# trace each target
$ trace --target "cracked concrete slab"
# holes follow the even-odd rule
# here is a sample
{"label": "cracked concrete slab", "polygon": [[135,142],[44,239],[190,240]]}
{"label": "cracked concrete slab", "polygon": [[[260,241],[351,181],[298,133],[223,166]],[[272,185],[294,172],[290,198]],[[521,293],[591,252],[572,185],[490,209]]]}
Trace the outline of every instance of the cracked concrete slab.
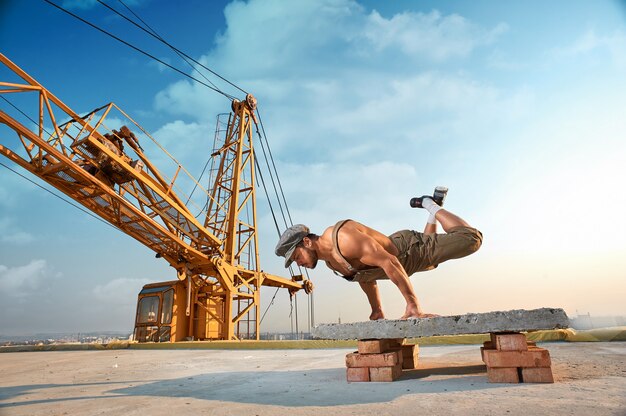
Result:
{"label": "cracked concrete slab", "polygon": [[416,318],[405,320],[382,320],[340,324],[321,324],[313,328],[312,332],[313,338],[338,340],[355,339],[413,338],[433,336],[469,334],[478,334],[496,332],[519,332],[565,328],[569,327],[569,320],[564,310],[559,308],[541,308],[532,310],[522,310],[498,311],[483,313],[469,313],[464,315],[446,316],[430,318]]}

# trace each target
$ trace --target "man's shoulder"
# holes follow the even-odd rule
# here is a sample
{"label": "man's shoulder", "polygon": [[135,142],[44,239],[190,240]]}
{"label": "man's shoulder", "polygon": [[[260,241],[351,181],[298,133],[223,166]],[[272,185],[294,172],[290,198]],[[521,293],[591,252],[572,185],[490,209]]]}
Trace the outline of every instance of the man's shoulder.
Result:
{"label": "man's shoulder", "polygon": [[350,229],[355,228],[362,227],[363,225],[357,221],[350,219],[342,219],[344,220],[340,220],[329,226],[324,230],[323,234],[326,234],[328,232],[332,233],[336,228],[338,228],[340,232],[346,229]]}

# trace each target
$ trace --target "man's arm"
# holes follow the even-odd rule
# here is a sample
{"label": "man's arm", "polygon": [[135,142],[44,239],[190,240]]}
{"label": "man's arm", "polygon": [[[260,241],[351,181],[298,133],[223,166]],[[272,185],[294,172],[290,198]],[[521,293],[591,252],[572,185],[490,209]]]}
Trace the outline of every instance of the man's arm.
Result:
{"label": "man's arm", "polygon": [[388,252],[373,238],[363,233],[357,232],[357,233],[349,235],[344,244],[344,251],[346,256],[358,259],[361,263],[372,266],[382,268],[385,273],[389,278],[399,289],[407,303],[406,311],[402,318],[417,317],[424,315],[420,307],[412,285],[406,272],[396,257]]}

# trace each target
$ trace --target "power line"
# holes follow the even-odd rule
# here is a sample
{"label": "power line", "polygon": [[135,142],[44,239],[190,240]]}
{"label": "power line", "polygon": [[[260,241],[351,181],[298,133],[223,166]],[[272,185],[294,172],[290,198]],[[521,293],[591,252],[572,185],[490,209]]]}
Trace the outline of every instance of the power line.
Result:
{"label": "power line", "polygon": [[100,0],[96,0],[101,4],[120,16],[129,22],[150,35],[151,36],[157,39],[169,47],[182,57],[189,65],[189,62],[184,58],[187,58],[229,84],[245,94],[249,93],[224,77],[204,65],[169,43],[161,36],[130,8],[122,0],[118,0],[127,10],[147,27],[151,31],[148,31],[144,28],[138,25],[138,24],[111,7]]}
{"label": "power line", "polygon": [[267,190],[263,176],[256,157],[254,159],[255,167],[256,165],[255,174],[256,174],[260,177],[261,181],[270,209],[278,235],[280,236],[280,228],[277,221],[271,202],[270,198],[267,192]]}
{"label": "power line", "polygon": [[273,167],[276,174],[277,181],[279,185],[280,192],[282,196],[290,223],[293,224],[293,223],[286,201],[284,193],[276,167],[274,160],[264,127],[260,113],[259,109],[257,107],[257,115],[259,116],[259,120],[264,137],[267,145],[270,158]]}
{"label": "power line", "polygon": [[148,31],[115,9],[101,1],[102,0],[97,0],[100,4],[117,14],[119,16],[126,20],[151,36],[156,38],[160,41],[164,43],[174,50],[177,54],[180,57],[195,71],[201,76],[210,84],[214,87],[219,88],[195,67],[190,63],[188,59],[183,56],[184,54],[169,44],[152,28],[143,20],[137,15],[127,6],[120,0],[117,0],[125,7],[147,27],[151,31]]}
{"label": "power line", "polygon": [[8,166],[1,162],[0,161],[0,165],[12,172],[23,178],[42,189],[72,206],[80,210],[96,219],[113,228],[117,230],[122,231],[121,230],[108,222],[88,211],[68,200],[57,194],[37,183],[27,177],[12,169]]}
{"label": "power line", "polygon": [[259,326],[262,322],[269,309],[273,304],[276,296],[280,287],[277,287],[277,288],[270,302],[262,316],[260,321],[259,324]]}
{"label": "power line", "polygon": [[[272,183],[279,206],[282,217],[286,227],[293,224],[284,193],[277,170],[261,117],[257,107],[257,113],[263,134],[262,136],[257,128],[257,132],[263,153],[265,161]],[[299,330],[298,317],[298,312],[297,293],[290,298],[291,309],[290,316],[292,323],[292,334],[293,332],[293,322],[294,316],[293,311],[295,302],[295,320],[296,334]],[[307,311],[308,315],[307,324],[310,333],[311,325],[314,325],[314,306],[312,292],[307,298]],[[273,218],[279,235],[280,231],[265,185],[262,174],[260,175]],[[298,266],[299,273],[306,276],[307,280],[311,280],[308,271],[305,267],[303,273],[302,268]],[[281,199],[278,193],[279,188],[285,206],[285,210],[289,219],[288,223],[281,203]],[[267,157],[268,152],[272,163],[271,167]],[[278,189],[274,181],[274,174],[278,183]],[[289,271],[292,276],[295,275],[290,266]],[[265,144],[267,147],[267,153],[262,140],[265,139]],[[266,314],[272,304],[272,303],[267,307]],[[258,163],[255,159],[259,173]]]}
{"label": "power line", "polygon": [[44,0],[44,1],[62,11],[70,15],[95,29],[105,34],[148,57],[179,73],[220,94],[232,100],[236,97],[226,93],[194,77],[175,67],[152,55],[122,39],[86,20],[49,0]]}
{"label": "power line", "polygon": [[259,141],[263,153],[270,177],[274,190],[277,200],[278,204],[283,220],[285,227],[288,227],[289,225],[287,222],[280,198],[278,194],[278,190],[275,183],[273,174],[267,158],[267,156],[263,142],[262,136],[261,136],[257,126],[257,134],[260,140]]}
{"label": "power line", "polygon": [[[1,98],[17,111],[20,113],[34,124],[39,127],[39,123],[37,122],[31,117],[22,110],[12,103],[5,97],[0,95],[0,99]],[[44,127],[42,128],[45,133],[51,137],[54,136]],[[63,149],[67,150],[68,149],[61,141],[60,145]],[[58,127],[60,128],[67,123],[62,124],[64,125]]]}

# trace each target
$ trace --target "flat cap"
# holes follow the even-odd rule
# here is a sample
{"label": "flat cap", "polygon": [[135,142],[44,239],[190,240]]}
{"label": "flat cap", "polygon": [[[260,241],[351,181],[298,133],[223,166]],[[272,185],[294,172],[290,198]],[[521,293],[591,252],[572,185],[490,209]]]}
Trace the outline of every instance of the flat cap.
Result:
{"label": "flat cap", "polygon": [[275,255],[285,257],[285,268],[289,267],[293,261],[291,257],[298,244],[311,232],[308,227],[302,224],[295,224],[285,230],[281,236],[275,248]]}

